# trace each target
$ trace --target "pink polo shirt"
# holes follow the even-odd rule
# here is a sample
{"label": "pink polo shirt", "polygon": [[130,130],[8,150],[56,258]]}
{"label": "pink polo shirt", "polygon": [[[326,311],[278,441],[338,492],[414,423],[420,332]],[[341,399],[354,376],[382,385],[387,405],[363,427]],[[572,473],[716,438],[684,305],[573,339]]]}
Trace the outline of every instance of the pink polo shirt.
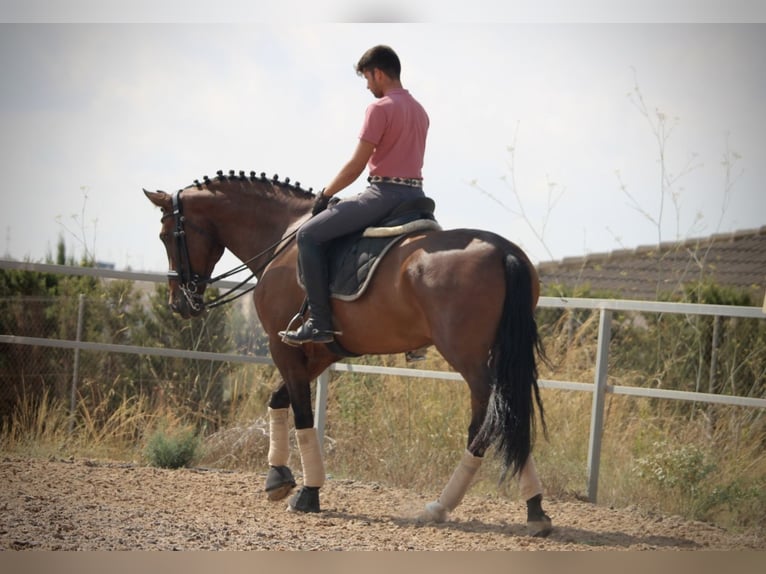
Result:
{"label": "pink polo shirt", "polygon": [[368,163],[369,175],[388,177],[421,178],[429,120],[426,111],[404,88],[391,90],[368,106],[359,138],[376,146]]}

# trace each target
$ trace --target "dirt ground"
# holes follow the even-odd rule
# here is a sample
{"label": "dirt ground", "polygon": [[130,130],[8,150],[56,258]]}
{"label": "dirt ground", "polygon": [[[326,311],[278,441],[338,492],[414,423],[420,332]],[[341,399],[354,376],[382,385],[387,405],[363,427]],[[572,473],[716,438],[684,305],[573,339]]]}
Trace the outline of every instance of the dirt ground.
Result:
{"label": "dirt ground", "polygon": [[554,532],[545,540],[526,536],[524,504],[512,501],[468,495],[447,524],[421,524],[413,518],[437,493],[424,494],[367,483],[329,478],[321,492],[322,513],[305,515],[286,512],[286,501],[269,502],[262,491],[265,474],[203,469],[166,470],[121,463],[87,460],[40,460],[5,457],[0,460],[0,550],[748,550],[766,550],[766,539],[757,536],[732,534],[708,524],[629,509],[612,509],[575,500],[545,500],[545,508],[554,521]]}

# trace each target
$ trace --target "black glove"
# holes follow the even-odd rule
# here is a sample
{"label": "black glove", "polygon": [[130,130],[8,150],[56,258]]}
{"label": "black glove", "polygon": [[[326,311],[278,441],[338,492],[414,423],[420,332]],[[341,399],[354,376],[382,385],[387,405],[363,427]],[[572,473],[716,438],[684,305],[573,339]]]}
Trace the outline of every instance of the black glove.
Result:
{"label": "black glove", "polygon": [[312,217],[320,213],[326,209],[330,201],[331,197],[325,196],[322,192],[325,190],[322,190],[315,200],[312,209]]}

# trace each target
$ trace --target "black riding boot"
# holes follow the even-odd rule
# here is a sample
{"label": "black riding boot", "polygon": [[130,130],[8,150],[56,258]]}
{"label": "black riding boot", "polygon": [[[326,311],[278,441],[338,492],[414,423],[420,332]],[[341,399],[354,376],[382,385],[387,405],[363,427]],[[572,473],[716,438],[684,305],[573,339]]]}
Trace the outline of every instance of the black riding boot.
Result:
{"label": "black riding boot", "polygon": [[326,259],[323,249],[319,246],[308,243],[299,247],[299,264],[302,272],[309,305],[309,318],[297,329],[281,333],[283,341],[289,345],[298,346],[305,343],[328,343],[334,341],[334,334],[330,302],[329,283]]}

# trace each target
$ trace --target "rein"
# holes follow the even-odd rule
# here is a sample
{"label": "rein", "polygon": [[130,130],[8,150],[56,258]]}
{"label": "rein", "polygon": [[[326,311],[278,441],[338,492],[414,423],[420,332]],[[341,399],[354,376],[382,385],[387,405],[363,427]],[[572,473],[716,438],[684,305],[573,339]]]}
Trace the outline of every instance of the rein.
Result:
{"label": "rein", "polygon": [[174,217],[175,227],[174,234],[179,262],[179,270],[168,270],[167,277],[178,281],[180,289],[190,306],[196,311],[200,311],[205,304],[198,291],[200,285],[208,285],[231,276],[248,268],[248,264],[274,250],[265,262],[261,265],[246,278],[223,294],[208,302],[206,307],[213,308],[231,302],[254,290],[257,285],[252,286],[234,295],[233,293],[266,268],[293,240],[298,230],[294,230],[246,261],[232,269],[214,277],[205,277],[192,271],[184,224],[212,240],[210,236],[204,229],[186,220],[184,216],[180,197],[182,189],[172,196],[172,212],[163,215],[162,220],[170,216]]}

